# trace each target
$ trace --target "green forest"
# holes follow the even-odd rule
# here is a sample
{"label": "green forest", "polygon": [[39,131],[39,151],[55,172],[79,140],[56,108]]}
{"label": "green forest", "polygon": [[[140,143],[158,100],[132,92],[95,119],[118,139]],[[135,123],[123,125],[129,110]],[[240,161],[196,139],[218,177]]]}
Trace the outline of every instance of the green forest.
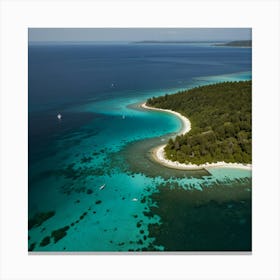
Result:
{"label": "green forest", "polygon": [[251,81],[240,81],[238,82],[226,82],[197,87],[192,89],[158,97],[154,97],[147,100],[147,105],[153,107],[173,110],[187,117],[191,122],[192,129],[185,135],[179,135],[174,139],[169,139],[168,143],[165,148],[165,152],[168,159],[182,163],[202,164],[207,162],[211,163],[219,161],[245,163],[251,163],[252,159],[252,83]]}

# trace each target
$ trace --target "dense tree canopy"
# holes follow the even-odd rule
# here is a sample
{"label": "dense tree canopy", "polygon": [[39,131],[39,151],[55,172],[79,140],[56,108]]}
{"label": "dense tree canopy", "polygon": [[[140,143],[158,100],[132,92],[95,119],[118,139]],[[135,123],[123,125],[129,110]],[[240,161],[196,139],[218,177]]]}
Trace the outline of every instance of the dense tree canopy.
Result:
{"label": "dense tree canopy", "polygon": [[251,113],[252,81],[241,81],[239,82],[226,82],[197,87],[189,90],[176,93],[155,98],[154,97],[147,100],[147,105],[158,108],[169,109],[180,113],[190,119],[192,126],[191,131],[184,135],[177,136],[175,139],[170,139],[165,149],[166,155],[169,159],[183,163],[193,163],[198,164],[215,162],[220,161],[246,163],[251,163],[252,157],[251,152],[251,144],[252,140],[251,129]]}

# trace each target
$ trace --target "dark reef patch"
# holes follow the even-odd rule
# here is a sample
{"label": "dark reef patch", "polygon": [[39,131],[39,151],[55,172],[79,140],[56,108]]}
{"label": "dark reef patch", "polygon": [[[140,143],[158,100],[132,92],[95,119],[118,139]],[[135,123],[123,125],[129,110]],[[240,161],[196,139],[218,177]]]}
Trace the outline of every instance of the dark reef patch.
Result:
{"label": "dark reef patch", "polygon": [[88,156],[90,157],[83,156],[81,159],[81,163],[88,163],[92,161],[92,157]]}
{"label": "dark reef patch", "polygon": [[56,243],[61,239],[67,235],[67,232],[69,228],[69,226],[65,226],[65,227],[52,231],[51,235],[54,239],[54,243]]}
{"label": "dark reef patch", "polygon": [[41,224],[55,215],[55,211],[51,211],[47,212],[40,212],[35,214],[32,218],[28,220],[28,228],[29,230],[33,228],[33,227],[37,227],[41,225]]}
{"label": "dark reef patch", "polygon": [[142,245],[143,245],[143,241],[140,239],[135,243]]}
{"label": "dark reef patch", "polygon": [[209,187],[204,187],[203,190],[184,190],[175,183],[171,184],[164,184],[159,187],[159,192],[151,195],[152,202],[156,202],[157,207],[151,206],[149,211],[161,218],[161,224],[149,224],[149,237],[155,238],[153,247],[162,245],[166,251],[251,251],[251,193],[245,189],[251,188],[251,177],[237,180],[227,180],[225,184],[221,181],[218,183],[214,183]]}
{"label": "dark reef patch", "polygon": [[34,250],[36,246],[36,242],[33,243],[29,246],[28,251],[33,251]]}
{"label": "dark reef patch", "polygon": [[89,190],[88,188],[86,193],[88,194],[92,194],[94,192],[90,189]]}
{"label": "dark reef patch", "polygon": [[138,221],[136,225],[138,229],[139,228],[140,228],[142,224],[143,221],[141,220],[139,221]]}
{"label": "dark reef patch", "polygon": [[155,215],[151,212],[145,211],[143,212],[144,216],[151,218]]}
{"label": "dark reef patch", "polygon": [[84,212],[80,217],[79,219],[82,220],[87,214],[87,212]]}
{"label": "dark reef patch", "polygon": [[[131,174],[131,176],[137,174],[145,174],[145,176],[150,178],[161,177],[167,180],[171,178],[187,178],[189,177],[202,178],[202,176],[208,176],[211,174],[209,172],[203,169],[201,170],[187,171],[172,169],[163,166],[159,164],[153,160],[151,154],[151,150],[155,147],[160,145],[165,144],[170,137],[174,136],[174,134],[170,134],[165,136],[166,141],[162,141],[162,137],[155,138],[136,141],[126,146],[119,152],[117,156],[123,159],[121,165],[123,170],[127,169],[127,173]],[[114,159],[114,155],[111,155],[111,158]]]}
{"label": "dark reef patch", "polygon": [[[76,168],[74,163],[68,164],[65,168],[57,170],[56,173],[57,176],[62,176],[67,179],[71,180],[72,182],[77,180],[78,179],[82,180],[83,179],[87,179],[88,176],[95,176],[110,175],[111,173],[111,169],[107,162],[103,162],[102,166],[96,167],[85,166],[84,168],[80,167]],[[64,186],[62,189],[63,192],[70,192],[70,193],[74,191],[77,192],[81,192],[87,190],[83,187],[84,188],[78,187],[70,187]]]}
{"label": "dark reef patch", "polygon": [[41,247],[47,246],[50,242],[50,236],[46,236],[45,239],[44,237],[40,244]]}

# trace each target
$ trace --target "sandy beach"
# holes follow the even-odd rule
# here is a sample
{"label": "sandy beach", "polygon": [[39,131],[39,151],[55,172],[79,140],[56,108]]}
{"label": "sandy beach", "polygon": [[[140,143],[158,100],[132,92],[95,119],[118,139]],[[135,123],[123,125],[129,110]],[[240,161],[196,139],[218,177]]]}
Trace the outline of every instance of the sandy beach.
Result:
{"label": "sandy beach", "polygon": [[179,113],[171,110],[155,108],[147,106],[146,103],[142,103],[144,104],[141,104],[141,107],[145,109],[150,110],[161,111],[170,113],[177,116],[181,121],[182,125],[181,130],[176,134],[179,135],[188,133],[191,129],[191,123],[188,118],[187,118]]}
{"label": "sandy beach", "polygon": [[[166,159],[164,149],[166,145],[163,145],[156,147],[151,151],[152,157],[155,161],[167,167],[175,169],[184,170],[197,170],[201,169],[222,168],[234,168],[252,170],[252,164],[232,163],[221,162],[211,163],[207,163],[199,165],[194,164],[190,164],[180,163],[177,161],[173,161]],[[145,102],[140,106],[143,108],[149,110],[164,111],[175,115],[181,120],[182,124],[182,129],[176,134],[179,135],[187,133],[191,130],[191,123],[189,119],[177,112],[171,110],[155,108],[147,106]]]}

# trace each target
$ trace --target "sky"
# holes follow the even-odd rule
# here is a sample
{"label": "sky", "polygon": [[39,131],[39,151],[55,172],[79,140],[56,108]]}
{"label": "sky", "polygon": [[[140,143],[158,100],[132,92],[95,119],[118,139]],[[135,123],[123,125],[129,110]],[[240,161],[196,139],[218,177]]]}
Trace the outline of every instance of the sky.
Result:
{"label": "sky", "polygon": [[82,42],[119,41],[140,41],[145,40],[168,41],[220,41],[243,40],[251,40],[251,28],[29,28],[28,34],[29,42],[48,42],[52,41],[59,42],[77,42],[84,41]]}

